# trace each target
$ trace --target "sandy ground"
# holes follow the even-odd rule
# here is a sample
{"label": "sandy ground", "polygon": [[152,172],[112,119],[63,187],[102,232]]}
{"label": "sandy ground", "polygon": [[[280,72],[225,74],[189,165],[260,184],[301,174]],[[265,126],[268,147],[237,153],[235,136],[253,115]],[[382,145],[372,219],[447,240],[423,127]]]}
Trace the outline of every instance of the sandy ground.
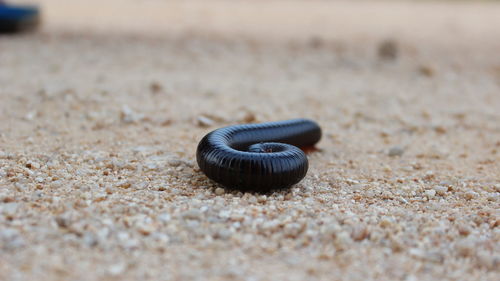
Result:
{"label": "sandy ground", "polygon": [[[438,3],[281,1],[181,2],[110,0],[96,10],[96,1],[41,1],[46,18],[41,32],[0,38],[0,280],[117,280],[140,279],[177,280],[500,280],[500,197],[500,5],[496,3]],[[273,121],[305,116],[318,121],[325,132],[318,151],[309,155],[310,169],[306,179],[290,190],[264,194],[251,194],[221,189],[198,170],[194,155],[197,143],[208,131],[234,123]],[[200,115],[210,121],[199,123]]]}

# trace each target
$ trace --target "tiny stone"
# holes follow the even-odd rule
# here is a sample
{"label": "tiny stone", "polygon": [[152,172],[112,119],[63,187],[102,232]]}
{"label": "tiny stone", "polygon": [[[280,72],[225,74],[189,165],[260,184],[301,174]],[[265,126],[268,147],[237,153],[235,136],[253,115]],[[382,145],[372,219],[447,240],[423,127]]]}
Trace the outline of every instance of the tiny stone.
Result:
{"label": "tiny stone", "polygon": [[435,126],[434,128],[435,132],[436,132],[440,134],[445,134],[447,131],[445,127],[441,126]]}
{"label": "tiny stone", "polygon": [[467,200],[471,200],[475,198],[477,194],[478,193],[476,193],[472,191],[468,191],[465,193],[465,197]]}
{"label": "tiny stone", "polygon": [[430,250],[432,251],[427,251],[425,252],[423,257],[422,258],[426,260],[431,262],[438,263],[442,262],[444,259],[444,255],[438,251],[433,250],[435,251]]}
{"label": "tiny stone", "polygon": [[120,113],[120,118],[123,123],[134,123],[139,121],[143,119],[144,116],[135,112],[126,105],[124,105]]}
{"label": "tiny stone", "polygon": [[423,65],[425,64],[418,66],[418,72],[422,75],[427,77],[431,77],[434,76],[435,72],[434,68],[433,67],[429,65]]}
{"label": "tiny stone", "polygon": [[263,196],[259,196],[257,199],[257,202],[261,203],[265,203],[267,200],[267,196],[265,195],[261,195]]}
{"label": "tiny stone", "polygon": [[469,235],[470,233],[470,229],[466,224],[465,226],[462,222],[462,224],[459,224],[457,228],[458,228],[458,231],[460,235],[465,236]]}
{"label": "tiny stone", "polygon": [[5,228],[7,229],[0,229],[0,249],[2,249],[2,247],[9,249],[13,249],[18,248],[24,245],[25,243],[18,230],[10,228]]}
{"label": "tiny stone", "polygon": [[4,215],[9,217],[13,216],[17,213],[18,207],[18,203],[17,203],[11,202],[13,203],[8,203],[1,205],[0,204],[0,209]]}
{"label": "tiny stone", "polygon": [[215,233],[214,238],[225,240],[231,238],[232,234],[232,232],[230,230],[226,229],[223,229],[219,230]]}
{"label": "tiny stone", "polygon": [[155,231],[155,226],[151,224],[140,223],[137,228],[138,232],[145,236],[149,235]]}
{"label": "tiny stone", "polygon": [[214,125],[215,123],[215,121],[205,116],[202,115],[197,117],[197,125],[201,127],[209,127]]}
{"label": "tiny stone", "polygon": [[30,161],[26,163],[26,167],[30,169],[38,169],[40,168],[40,164],[36,162],[32,162]]}
{"label": "tiny stone", "polygon": [[30,121],[34,120],[34,119],[37,115],[37,111],[34,111],[27,113],[24,118],[26,119],[24,120]]}
{"label": "tiny stone", "polygon": [[455,247],[459,255],[463,257],[469,257],[473,255],[475,250],[475,246],[473,242],[470,238],[468,238],[458,242]]}
{"label": "tiny stone", "polygon": [[416,248],[410,248],[412,249],[408,249],[410,250],[408,251],[411,256],[418,258],[423,258],[425,254],[423,250]]}
{"label": "tiny stone", "polygon": [[168,160],[168,164],[173,167],[177,167],[181,165],[182,163],[182,161],[180,159],[176,158],[172,158]]}
{"label": "tiny stone", "polygon": [[162,91],[163,89],[162,85],[159,83],[155,81],[152,81],[150,85],[150,89],[151,93],[156,94]]}
{"label": "tiny stone", "polygon": [[288,237],[295,238],[301,233],[303,229],[301,225],[298,223],[292,223],[285,225],[284,230],[285,235]]}
{"label": "tiny stone", "polygon": [[379,224],[382,228],[386,228],[392,225],[391,221],[390,220],[386,218],[382,218],[379,223]]}
{"label": "tiny stone", "polygon": [[434,189],[437,194],[443,196],[441,195],[445,195],[448,190],[448,188],[444,186],[440,185],[436,186],[435,185]]}
{"label": "tiny stone", "polygon": [[187,211],[182,214],[182,218],[192,220],[200,220],[202,216],[202,214],[199,210],[193,209]]}
{"label": "tiny stone", "polygon": [[436,191],[432,189],[430,190],[426,190],[425,193],[426,197],[430,198],[429,199],[434,197],[436,195]]}
{"label": "tiny stone", "polygon": [[333,223],[325,226],[322,230],[323,233],[327,236],[333,237],[337,235],[342,229],[341,228],[338,224],[334,223]]}
{"label": "tiny stone", "polygon": [[83,236],[83,241],[86,245],[90,247],[94,247],[98,245],[99,241],[97,240],[95,236],[89,233],[85,233]]}
{"label": "tiny stone", "polygon": [[388,152],[388,156],[393,157],[398,156],[402,156],[404,152],[404,149],[402,147],[398,146],[393,146],[395,147],[390,148]]}
{"label": "tiny stone", "polygon": [[394,60],[397,58],[398,52],[398,47],[397,42],[391,39],[384,40],[386,41],[381,42],[378,48],[378,54],[381,59],[388,60]]}
{"label": "tiny stone", "polygon": [[131,187],[131,182],[124,180],[126,181],[122,181],[117,183],[117,187],[123,188],[126,189]]}
{"label": "tiny stone", "polygon": [[66,218],[59,216],[55,218],[55,220],[58,226],[62,228],[67,228],[69,225],[69,220]]}
{"label": "tiny stone", "polygon": [[165,222],[169,222],[171,219],[171,215],[168,213],[163,213],[159,215],[158,218],[160,221]]}
{"label": "tiny stone", "polygon": [[125,271],[126,267],[125,263],[118,263],[113,265],[108,268],[108,273],[113,276],[116,276],[121,274]]}
{"label": "tiny stone", "polygon": [[351,236],[354,241],[360,241],[365,239],[368,235],[368,229],[363,225],[356,225],[353,229],[351,235]]}
{"label": "tiny stone", "polygon": [[391,171],[392,173],[392,168],[390,166],[386,165],[385,164],[383,168],[384,172],[390,173]]}
{"label": "tiny stone", "polygon": [[335,242],[336,246],[343,248],[348,245],[352,242],[350,235],[347,232],[343,231],[339,233],[338,233],[336,237]]}
{"label": "tiny stone", "polygon": [[215,189],[215,194],[219,196],[224,194],[225,192],[226,191],[222,188],[219,187]]}
{"label": "tiny stone", "polygon": [[255,196],[251,196],[248,198],[248,202],[251,204],[256,204],[258,202],[256,197]]}
{"label": "tiny stone", "polygon": [[242,119],[243,122],[247,123],[251,123],[256,121],[256,117],[253,113],[249,112],[247,112]]}
{"label": "tiny stone", "polygon": [[406,204],[408,204],[408,202],[405,198],[401,197],[398,198],[398,199],[401,203]]}
{"label": "tiny stone", "polygon": [[435,176],[434,171],[430,170],[428,171],[426,171],[424,177],[424,179],[429,180],[431,180],[435,178]]}

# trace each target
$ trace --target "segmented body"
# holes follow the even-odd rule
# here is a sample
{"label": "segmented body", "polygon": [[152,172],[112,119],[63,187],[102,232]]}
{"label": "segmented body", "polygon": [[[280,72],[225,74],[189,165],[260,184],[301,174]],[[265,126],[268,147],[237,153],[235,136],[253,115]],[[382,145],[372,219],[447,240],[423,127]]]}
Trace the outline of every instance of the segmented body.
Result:
{"label": "segmented body", "polygon": [[267,191],[271,189],[288,187],[297,183],[304,178],[308,169],[308,161],[306,155],[299,147],[311,147],[321,139],[321,130],[316,122],[305,119],[294,119],[285,121],[230,126],[213,131],[205,136],[200,142],[197,149],[197,161],[200,168],[209,178],[226,187],[235,189],[246,190]]}

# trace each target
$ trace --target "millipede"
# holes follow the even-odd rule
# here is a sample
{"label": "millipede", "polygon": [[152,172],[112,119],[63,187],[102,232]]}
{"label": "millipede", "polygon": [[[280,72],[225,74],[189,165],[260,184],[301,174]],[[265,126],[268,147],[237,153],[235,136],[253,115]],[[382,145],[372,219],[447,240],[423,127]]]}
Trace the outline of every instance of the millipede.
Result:
{"label": "millipede", "polygon": [[321,129],[316,122],[306,119],[293,119],[291,120],[253,124],[234,125],[214,130],[203,137],[198,145],[196,154],[197,162],[202,172],[210,179],[229,189],[250,190],[264,192],[274,189],[280,189],[289,187],[301,181],[306,175],[308,168],[308,160],[303,150],[313,147],[321,138]]}

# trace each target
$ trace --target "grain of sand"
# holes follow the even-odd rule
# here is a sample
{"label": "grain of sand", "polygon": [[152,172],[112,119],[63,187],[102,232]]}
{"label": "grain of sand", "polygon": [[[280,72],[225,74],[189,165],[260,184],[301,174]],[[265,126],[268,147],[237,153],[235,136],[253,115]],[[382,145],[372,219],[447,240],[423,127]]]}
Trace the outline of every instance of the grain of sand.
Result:
{"label": "grain of sand", "polygon": [[[176,280],[499,280],[500,258],[499,200],[500,180],[500,7],[497,3],[333,2],[309,1],[207,2],[107,1],[96,10],[96,2],[44,0],[45,25],[39,33],[0,38],[0,280],[122,280],[141,279]],[[226,190],[207,180],[197,167],[194,154],[198,140],[210,130],[230,124],[279,120],[304,116],[318,121],[325,132],[318,151],[309,155],[310,169],[306,179],[291,189],[265,194],[242,193]]]}

